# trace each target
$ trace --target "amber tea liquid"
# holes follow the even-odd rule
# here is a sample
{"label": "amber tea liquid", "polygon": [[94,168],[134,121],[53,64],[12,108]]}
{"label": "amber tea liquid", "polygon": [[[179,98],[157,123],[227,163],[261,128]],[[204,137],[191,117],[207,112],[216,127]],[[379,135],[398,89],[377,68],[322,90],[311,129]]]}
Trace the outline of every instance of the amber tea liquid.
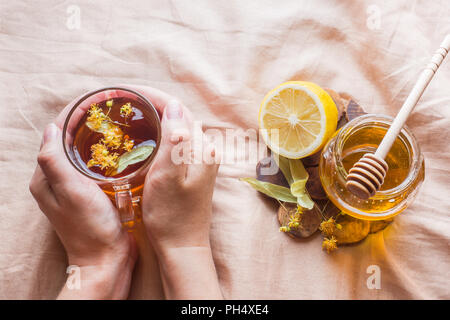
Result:
{"label": "amber tea liquid", "polygon": [[[97,103],[98,107],[102,109],[103,113],[108,115],[114,124],[118,124],[124,135],[129,137],[133,142],[135,147],[143,143],[150,144],[154,144],[157,139],[157,129],[153,124],[155,123],[150,119],[154,116],[143,104],[136,100],[128,98],[114,98],[111,109],[106,104],[109,100],[105,100]],[[73,150],[75,157],[79,159],[85,171],[90,175],[101,179],[108,178],[119,178],[124,177],[132,173],[141,167],[146,162],[143,161],[130,165],[120,173],[112,176],[108,176],[107,171],[99,166],[94,166],[88,167],[88,162],[91,158],[91,147],[95,144],[99,143],[103,137],[102,133],[95,132],[88,127],[86,123],[89,114],[87,112],[81,120],[77,129],[73,143]],[[120,107],[128,103],[132,105],[133,114],[128,118],[123,117],[120,112]],[[121,148],[113,151],[121,155],[127,151]]]}

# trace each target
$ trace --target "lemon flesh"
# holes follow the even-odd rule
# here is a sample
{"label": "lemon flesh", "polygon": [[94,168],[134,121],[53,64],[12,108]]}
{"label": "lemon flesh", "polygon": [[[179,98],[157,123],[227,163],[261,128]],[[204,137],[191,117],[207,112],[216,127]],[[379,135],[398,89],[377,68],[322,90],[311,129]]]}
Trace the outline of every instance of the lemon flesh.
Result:
{"label": "lemon flesh", "polygon": [[299,81],[290,81],[280,85],[268,93],[262,102],[259,114],[259,126],[262,131],[262,136],[269,148],[276,153],[288,158],[295,159],[303,158],[312,154],[320,150],[336,130],[338,113],[337,108],[332,99],[327,92],[314,83]]}

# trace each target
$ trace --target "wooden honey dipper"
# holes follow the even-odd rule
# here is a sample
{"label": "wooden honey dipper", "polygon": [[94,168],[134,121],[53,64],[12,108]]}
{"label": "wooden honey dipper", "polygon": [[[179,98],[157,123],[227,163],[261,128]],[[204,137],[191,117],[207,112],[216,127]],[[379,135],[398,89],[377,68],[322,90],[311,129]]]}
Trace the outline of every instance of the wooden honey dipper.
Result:
{"label": "wooden honey dipper", "polygon": [[352,193],[361,199],[365,200],[373,196],[380,188],[384,181],[388,168],[385,158],[405,123],[407,119],[439,67],[450,49],[450,33],[444,40],[437,51],[433,56],[430,62],[420,76],[406,100],[377,149],[375,153],[367,153],[357,162],[353,166],[349,171],[347,178],[346,188]]}

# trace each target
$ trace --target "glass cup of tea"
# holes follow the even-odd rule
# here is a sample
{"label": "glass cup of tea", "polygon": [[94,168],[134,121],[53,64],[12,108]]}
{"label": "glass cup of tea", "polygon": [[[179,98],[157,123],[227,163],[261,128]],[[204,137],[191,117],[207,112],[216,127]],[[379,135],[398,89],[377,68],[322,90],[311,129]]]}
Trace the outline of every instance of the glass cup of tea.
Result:
{"label": "glass cup of tea", "polygon": [[105,193],[115,204],[118,210],[120,219],[124,227],[132,228],[135,224],[140,212],[140,204],[145,177],[159,147],[161,139],[161,130],[160,117],[156,109],[148,99],[134,90],[118,87],[107,87],[87,93],[76,102],[68,114],[63,127],[63,144],[66,156],[75,169],[85,176],[95,181]]}

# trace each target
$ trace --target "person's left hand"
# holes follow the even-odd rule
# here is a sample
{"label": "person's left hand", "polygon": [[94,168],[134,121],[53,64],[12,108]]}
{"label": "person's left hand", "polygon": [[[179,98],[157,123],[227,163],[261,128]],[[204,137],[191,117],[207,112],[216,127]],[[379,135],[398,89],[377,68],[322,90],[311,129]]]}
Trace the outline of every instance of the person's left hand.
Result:
{"label": "person's left hand", "polygon": [[68,105],[59,116],[55,123],[48,125],[44,132],[42,145],[38,157],[38,165],[30,183],[30,190],[38,204],[53,226],[66,250],[69,264],[79,266],[81,285],[79,290],[71,289],[66,285],[60,293],[59,298],[104,299],[122,299],[128,296],[132,273],[137,256],[137,249],[133,236],[122,228],[116,208],[107,196],[95,182],[77,172],[71,165],[65,155],[62,143],[62,126],[66,114],[72,105]]}

